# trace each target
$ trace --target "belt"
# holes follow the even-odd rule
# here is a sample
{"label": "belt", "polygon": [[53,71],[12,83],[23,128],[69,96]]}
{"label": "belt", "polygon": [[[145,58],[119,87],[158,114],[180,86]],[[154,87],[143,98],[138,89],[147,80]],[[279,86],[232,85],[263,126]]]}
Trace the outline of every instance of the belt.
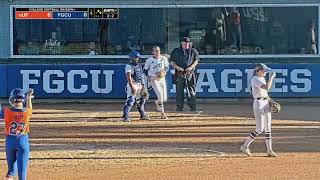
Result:
{"label": "belt", "polygon": [[256,98],[254,99],[261,100],[267,100],[269,98],[265,97],[258,97],[260,98]]}

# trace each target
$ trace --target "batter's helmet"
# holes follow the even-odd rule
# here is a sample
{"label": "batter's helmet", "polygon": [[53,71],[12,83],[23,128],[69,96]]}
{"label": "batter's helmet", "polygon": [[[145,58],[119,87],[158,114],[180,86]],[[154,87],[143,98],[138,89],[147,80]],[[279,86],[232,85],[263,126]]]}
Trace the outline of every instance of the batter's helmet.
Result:
{"label": "batter's helmet", "polygon": [[11,91],[9,99],[9,103],[12,105],[13,102],[16,101],[24,103],[25,101],[25,94],[23,90],[19,88],[16,88]]}

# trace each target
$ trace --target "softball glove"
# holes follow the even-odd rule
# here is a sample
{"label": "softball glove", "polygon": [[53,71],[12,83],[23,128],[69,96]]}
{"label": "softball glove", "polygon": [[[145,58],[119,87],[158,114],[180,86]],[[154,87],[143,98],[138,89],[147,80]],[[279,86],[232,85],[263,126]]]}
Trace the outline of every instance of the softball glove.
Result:
{"label": "softball glove", "polygon": [[269,111],[272,113],[279,113],[281,110],[281,105],[277,102],[270,98],[269,101]]}

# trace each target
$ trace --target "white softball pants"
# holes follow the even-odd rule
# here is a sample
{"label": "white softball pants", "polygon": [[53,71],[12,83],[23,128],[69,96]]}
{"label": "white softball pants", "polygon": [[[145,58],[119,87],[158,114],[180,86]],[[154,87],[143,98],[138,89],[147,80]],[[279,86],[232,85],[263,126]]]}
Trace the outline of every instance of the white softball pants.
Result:
{"label": "white softball pants", "polygon": [[256,122],[256,132],[260,135],[263,131],[271,133],[271,113],[269,110],[269,103],[268,99],[266,100],[259,100],[255,99],[253,105],[254,114]]}
{"label": "white softball pants", "polygon": [[153,89],[157,96],[158,100],[156,102],[158,105],[162,113],[163,111],[164,113],[164,107],[163,103],[167,101],[168,97],[167,90],[167,86],[166,79],[164,78],[160,79],[152,79],[151,81],[151,85]]}
{"label": "white softball pants", "polygon": [[154,90],[157,96],[159,104],[160,103],[162,103],[167,101],[167,89],[166,82],[165,78],[161,78],[163,79],[155,79],[151,80],[151,83],[152,87]]}
{"label": "white softball pants", "polygon": [[[136,94],[133,96],[137,99],[140,99],[141,97],[141,92],[143,88],[142,84],[140,83],[135,83],[134,81],[133,85],[136,90]],[[128,83],[127,84],[126,88],[127,98],[131,96],[132,96],[132,92],[130,87]]]}

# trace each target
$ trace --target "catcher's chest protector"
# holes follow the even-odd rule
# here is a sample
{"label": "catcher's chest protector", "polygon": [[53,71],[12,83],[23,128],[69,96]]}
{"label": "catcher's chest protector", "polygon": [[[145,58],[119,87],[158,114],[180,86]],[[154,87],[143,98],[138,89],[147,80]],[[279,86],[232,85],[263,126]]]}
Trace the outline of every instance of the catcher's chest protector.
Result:
{"label": "catcher's chest protector", "polygon": [[130,65],[133,70],[132,78],[133,78],[135,82],[138,82],[142,83],[143,79],[143,69],[141,65],[142,64],[139,64],[135,66],[132,64],[130,64]]}

